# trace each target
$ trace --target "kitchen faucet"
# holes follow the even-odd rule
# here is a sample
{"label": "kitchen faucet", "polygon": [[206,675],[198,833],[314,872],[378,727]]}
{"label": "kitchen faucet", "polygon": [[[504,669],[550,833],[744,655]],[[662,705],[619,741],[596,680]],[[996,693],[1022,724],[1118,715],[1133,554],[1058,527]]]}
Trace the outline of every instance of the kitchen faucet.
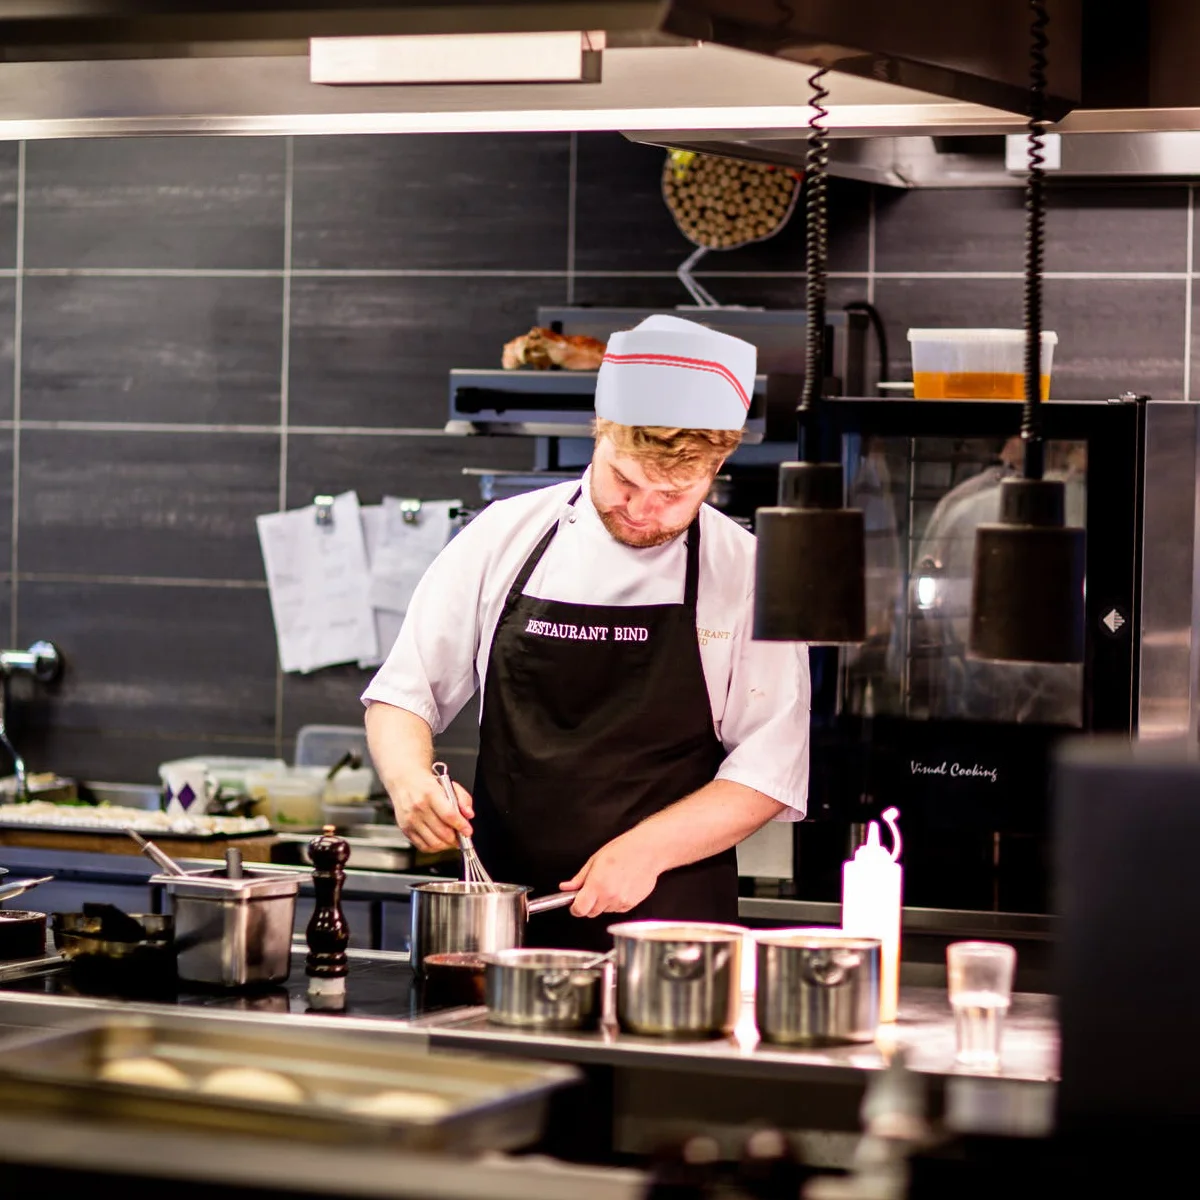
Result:
{"label": "kitchen faucet", "polygon": [[7,714],[9,695],[9,682],[14,673],[28,674],[40,683],[47,684],[58,678],[62,670],[61,654],[53,643],[46,641],[37,641],[26,650],[0,650],[0,744],[12,757],[17,784],[16,799],[29,800],[25,762],[12,743],[7,730]]}

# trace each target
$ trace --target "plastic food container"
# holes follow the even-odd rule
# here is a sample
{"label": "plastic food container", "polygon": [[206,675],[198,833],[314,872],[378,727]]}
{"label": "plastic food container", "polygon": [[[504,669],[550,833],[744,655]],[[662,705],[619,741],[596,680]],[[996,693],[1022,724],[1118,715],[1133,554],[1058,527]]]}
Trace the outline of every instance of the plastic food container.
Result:
{"label": "plastic food container", "polygon": [[[1020,329],[909,329],[908,335],[912,353],[914,399],[967,399],[1020,400],[1024,398],[1024,362],[1025,332]],[[1041,336],[1041,399],[1048,399],[1053,353],[1058,340],[1056,332],[1044,331]]]}
{"label": "plastic food container", "polygon": [[328,804],[343,804],[366,803],[374,787],[375,779],[373,770],[369,767],[354,768],[344,768],[325,784],[324,797]]}
{"label": "plastic food container", "polygon": [[319,829],[324,821],[322,802],[325,791],[325,769],[318,767],[287,768],[281,772],[255,772],[248,774],[246,781],[248,795],[255,801],[254,814],[267,816],[274,828],[294,831]]}

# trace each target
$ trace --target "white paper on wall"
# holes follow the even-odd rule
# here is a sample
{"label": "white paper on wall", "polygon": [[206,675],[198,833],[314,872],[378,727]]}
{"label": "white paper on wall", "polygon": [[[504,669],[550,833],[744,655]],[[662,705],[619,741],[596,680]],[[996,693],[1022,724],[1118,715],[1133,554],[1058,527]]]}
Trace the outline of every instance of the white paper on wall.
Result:
{"label": "white paper on wall", "polygon": [[318,525],[315,505],[284,513],[265,514],[256,519],[264,559],[281,663],[284,670],[306,672],[326,666],[372,658],[380,652],[375,621],[368,599],[368,562],[357,494],[351,490],[334,498],[330,524]]}
{"label": "white paper on wall", "polygon": [[458,500],[423,501],[414,521],[408,520],[400,499],[385,496],[383,500],[380,536],[371,556],[369,599],[374,608],[401,614],[406,612],[417,585],[428,568],[450,539],[453,521],[451,514],[461,505]]}
{"label": "white paper on wall", "polygon": [[[377,654],[359,659],[359,667],[368,669],[380,666],[387,656],[399,635],[405,613],[383,608],[373,608],[377,639]],[[361,507],[360,511],[369,568],[375,558],[378,547],[384,536],[384,505],[370,505]]]}

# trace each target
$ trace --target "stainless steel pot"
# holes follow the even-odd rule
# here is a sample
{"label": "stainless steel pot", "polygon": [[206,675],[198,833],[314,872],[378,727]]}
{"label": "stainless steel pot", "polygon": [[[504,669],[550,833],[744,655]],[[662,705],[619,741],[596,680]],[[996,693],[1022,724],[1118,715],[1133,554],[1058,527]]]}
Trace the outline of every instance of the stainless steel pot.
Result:
{"label": "stainless steel pot", "polygon": [[731,1032],[739,1016],[741,952],[746,930],[738,926],[687,922],[640,921],[622,923],[609,928],[615,944],[617,980],[617,1019],[623,1031],[666,1037],[709,1037]]}
{"label": "stainless steel pot", "polygon": [[435,881],[411,887],[411,962],[417,975],[424,975],[424,960],[429,954],[462,951],[487,953],[522,947],[528,917],[537,913],[567,906],[575,900],[575,893],[556,893],[534,900],[528,898],[529,888],[522,885],[469,883],[461,881]]}
{"label": "stainless steel pot", "polygon": [[775,1044],[829,1044],[872,1041],[877,1036],[882,942],[878,939],[848,936],[836,930],[782,930],[757,936],[757,963],[756,1018],[761,1039]]}
{"label": "stainless steel pot", "polygon": [[588,951],[514,949],[486,955],[485,998],[491,1021],[502,1025],[538,1029],[571,1029],[594,1028],[601,1017],[604,964],[595,953]]}
{"label": "stainless steel pot", "polygon": [[225,987],[280,983],[288,978],[291,962],[291,943],[299,875],[255,869],[245,871],[241,877],[229,878],[222,872],[203,872],[182,876],[158,875],[151,878],[151,884],[162,884],[168,893],[175,922],[175,940],[179,978],[184,980]]}

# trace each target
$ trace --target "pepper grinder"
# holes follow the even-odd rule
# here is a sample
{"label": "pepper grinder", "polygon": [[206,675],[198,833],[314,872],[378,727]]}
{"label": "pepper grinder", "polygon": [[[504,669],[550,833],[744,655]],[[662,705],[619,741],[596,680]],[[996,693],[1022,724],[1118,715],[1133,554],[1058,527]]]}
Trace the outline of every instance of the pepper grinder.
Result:
{"label": "pepper grinder", "polygon": [[314,868],[313,873],[315,904],[306,932],[309,949],[305,968],[308,979],[308,1000],[313,1009],[344,1009],[348,968],[347,949],[349,942],[349,929],[340,903],[345,876],[345,865],[351,853],[347,840],[336,836],[334,826],[328,825],[308,844],[309,856]]}

